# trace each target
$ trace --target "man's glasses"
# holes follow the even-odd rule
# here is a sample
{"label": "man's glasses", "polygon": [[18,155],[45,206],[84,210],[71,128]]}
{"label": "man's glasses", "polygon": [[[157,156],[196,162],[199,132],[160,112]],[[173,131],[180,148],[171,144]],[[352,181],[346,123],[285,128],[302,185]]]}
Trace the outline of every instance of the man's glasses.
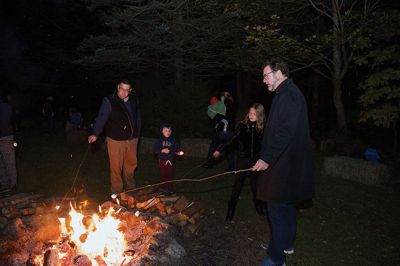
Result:
{"label": "man's glasses", "polygon": [[269,72],[264,74],[263,77],[264,79],[268,77],[268,75],[274,72],[275,71],[271,71]]}
{"label": "man's glasses", "polygon": [[121,91],[130,93],[132,89],[123,89],[119,87],[118,86],[118,90],[122,90]]}

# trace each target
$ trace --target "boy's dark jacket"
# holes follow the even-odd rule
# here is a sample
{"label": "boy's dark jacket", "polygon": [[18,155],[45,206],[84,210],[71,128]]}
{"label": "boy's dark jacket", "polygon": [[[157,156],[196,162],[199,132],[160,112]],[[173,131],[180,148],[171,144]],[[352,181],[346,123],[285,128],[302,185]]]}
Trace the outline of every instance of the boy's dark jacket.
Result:
{"label": "boy's dark jacket", "polygon": [[[157,155],[158,159],[165,160],[173,160],[176,155],[175,153],[179,151],[179,146],[175,138],[171,136],[167,138],[162,135],[162,132],[161,135],[156,141],[154,144],[153,150],[156,155]],[[167,148],[171,151],[167,154],[163,153],[160,151],[165,148]]]}

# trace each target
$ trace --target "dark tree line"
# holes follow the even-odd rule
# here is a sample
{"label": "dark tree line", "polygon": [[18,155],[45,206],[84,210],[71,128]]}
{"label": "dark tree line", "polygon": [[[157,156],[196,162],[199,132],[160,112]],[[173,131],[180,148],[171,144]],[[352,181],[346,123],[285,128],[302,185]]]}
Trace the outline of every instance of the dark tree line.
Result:
{"label": "dark tree line", "polygon": [[321,137],[331,129],[344,138],[352,136],[362,122],[369,126],[392,128],[394,146],[397,150],[399,105],[397,29],[399,25],[399,5],[390,1],[354,0],[286,0],[282,1],[268,0],[228,0],[220,1],[156,0],[44,1],[34,2],[22,0],[8,6],[13,10],[8,21],[14,26],[16,37],[22,45],[21,49],[25,60],[40,70],[29,86],[40,84],[48,90],[69,92],[76,85],[77,90],[92,99],[112,90],[115,82],[121,75],[133,78],[137,83],[145,112],[149,120],[158,120],[150,124],[154,131],[159,120],[170,120],[182,126],[181,130],[197,133],[190,128],[204,128],[207,99],[214,90],[229,88],[239,100],[239,110],[244,111],[249,104],[259,99],[262,90],[260,68],[266,57],[273,56],[283,56],[290,64],[294,77],[304,90],[309,103],[313,132],[321,131],[323,121],[332,116],[336,122],[329,119]]}

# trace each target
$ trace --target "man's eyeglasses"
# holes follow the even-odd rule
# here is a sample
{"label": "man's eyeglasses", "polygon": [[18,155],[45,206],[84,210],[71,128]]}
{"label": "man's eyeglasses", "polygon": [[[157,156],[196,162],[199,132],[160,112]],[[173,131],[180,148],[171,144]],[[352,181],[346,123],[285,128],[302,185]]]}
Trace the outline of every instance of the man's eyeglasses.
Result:
{"label": "man's eyeglasses", "polygon": [[118,91],[119,90],[130,93],[132,89],[125,89],[118,87]]}
{"label": "man's eyeglasses", "polygon": [[264,79],[267,78],[268,75],[276,71],[271,71],[269,72],[264,74],[263,77]]}

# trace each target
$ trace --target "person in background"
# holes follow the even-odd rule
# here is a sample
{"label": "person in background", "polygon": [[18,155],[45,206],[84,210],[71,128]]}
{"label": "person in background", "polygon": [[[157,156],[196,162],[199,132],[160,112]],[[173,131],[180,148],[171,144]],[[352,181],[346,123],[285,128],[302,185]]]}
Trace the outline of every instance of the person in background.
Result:
{"label": "person in background", "polygon": [[224,155],[227,159],[228,163],[228,167],[227,171],[233,171],[235,168],[235,160],[233,150],[233,146],[229,144],[232,139],[234,134],[232,131],[228,131],[228,120],[222,119],[216,126],[215,131],[215,135],[212,140],[210,144],[207,157],[207,162],[203,163],[202,167],[207,168],[213,168],[214,166],[219,160],[223,156],[215,156],[216,152],[219,154],[222,153],[223,148]]}
{"label": "person in background", "polygon": [[0,195],[7,195],[11,193],[16,191],[17,187],[17,175],[15,157],[14,136],[12,122],[13,124],[13,114],[11,105],[7,102],[5,97],[0,97],[0,172]]}
{"label": "person in background", "polygon": [[[175,138],[171,136],[172,132],[172,125],[166,123],[161,126],[161,134],[154,144],[153,150],[156,155],[158,159],[159,168],[160,174],[160,182],[170,181],[174,179],[174,160],[175,156],[180,154],[180,149],[178,144]],[[169,192],[173,192],[173,186],[172,181],[171,183],[167,183],[160,186],[163,191]]]}
{"label": "person in background", "polygon": [[82,113],[75,107],[70,107],[68,111],[68,121],[72,126],[75,129],[81,129],[83,121]]}
{"label": "person in background", "polygon": [[227,91],[222,91],[220,94],[220,100],[223,101],[226,107],[226,113],[224,118],[228,121],[228,131],[232,131],[232,133],[235,129],[235,123],[236,123],[235,119],[236,111],[235,102],[233,96]]}
{"label": "person in background", "polygon": [[266,245],[268,257],[262,261],[262,266],[278,266],[285,265],[286,255],[294,253],[294,243],[296,236],[296,204],[314,198],[314,183],[312,163],[311,141],[309,131],[309,124],[306,100],[298,87],[289,78],[289,69],[284,61],[278,58],[273,58],[265,63],[263,70],[263,81],[270,91],[275,93],[270,109],[268,119],[264,130],[260,158],[251,169],[255,171],[262,171],[260,175],[257,194],[258,199],[266,201],[271,231],[271,238]]}
{"label": "person in background", "polygon": [[214,96],[210,98],[209,104],[212,105],[220,101],[219,100],[217,97]]}
{"label": "person in background", "polygon": [[45,125],[45,133],[49,134],[53,134],[55,131],[55,115],[53,107],[54,97],[52,96],[48,96],[45,101],[42,108],[42,114]]}
{"label": "person in background", "polygon": [[364,154],[364,159],[376,165],[380,163],[380,157],[378,152],[377,149],[371,146],[368,146],[365,151]]}
{"label": "person in background", "polygon": [[96,141],[103,130],[105,131],[110,167],[111,193],[119,193],[125,190],[135,189],[136,185],[134,177],[134,173],[137,166],[137,147],[141,126],[141,119],[137,97],[132,92],[132,86],[129,80],[123,79],[117,85],[116,91],[111,95],[104,97],[97,117],[94,125],[92,134],[88,138],[88,142],[92,143]]}
{"label": "person in background", "polygon": [[[243,121],[239,123],[234,136],[238,141],[237,164],[236,163],[237,169],[247,169],[253,166],[259,158],[261,150],[261,144],[264,126],[265,126],[265,114],[263,105],[256,103],[250,107],[248,112]],[[243,172],[235,175],[235,180],[230,199],[228,202],[228,208],[226,218],[227,221],[231,221],[234,216],[236,206],[246,178],[249,177],[251,189],[253,196],[253,202],[256,210],[259,215],[264,215],[265,202],[258,200],[256,196],[257,192],[257,182],[259,173],[255,172]],[[213,156],[217,159],[226,148],[221,146],[221,149],[214,152]]]}
{"label": "person in background", "polygon": [[[230,146],[226,145],[230,139],[233,135],[235,119],[235,115],[234,100],[231,94],[225,90],[220,93],[220,101],[215,101],[214,97],[210,99],[210,105],[208,108],[208,115],[214,115],[211,117],[214,125],[214,130],[212,138],[207,155],[207,161],[201,165],[205,168],[213,168],[214,164],[217,162],[213,156],[213,154],[219,147],[226,146],[224,153],[225,158],[227,159],[228,165],[228,171],[233,171],[235,168],[235,161],[234,154]],[[211,108],[213,112],[209,112]]]}

